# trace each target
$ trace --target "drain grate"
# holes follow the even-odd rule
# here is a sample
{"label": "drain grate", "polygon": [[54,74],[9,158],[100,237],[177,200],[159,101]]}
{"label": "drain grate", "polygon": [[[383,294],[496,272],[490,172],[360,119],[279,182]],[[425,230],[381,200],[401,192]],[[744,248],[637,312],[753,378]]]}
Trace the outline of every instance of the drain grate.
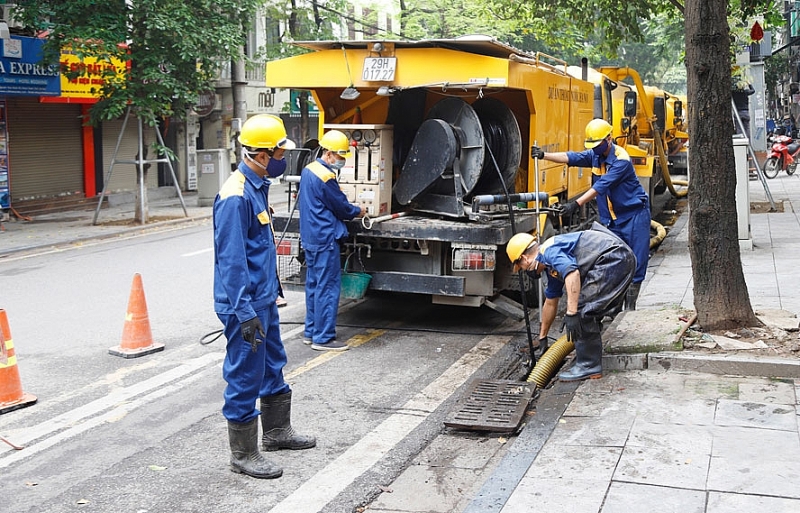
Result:
{"label": "drain grate", "polygon": [[448,427],[461,429],[503,432],[512,432],[516,430],[535,391],[536,385],[532,383],[507,380],[476,380],[471,382],[463,398],[458,401],[453,411],[451,411],[444,423]]}

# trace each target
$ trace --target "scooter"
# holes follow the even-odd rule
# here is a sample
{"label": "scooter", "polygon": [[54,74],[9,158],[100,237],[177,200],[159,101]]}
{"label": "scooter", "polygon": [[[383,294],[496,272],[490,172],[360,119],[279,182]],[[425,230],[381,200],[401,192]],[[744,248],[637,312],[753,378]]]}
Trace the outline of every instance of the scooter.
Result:
{"label": "scooter", "polygon": [[800,143],[794,142],[790,136],[784,135],[774,135],[769,139],[773,143],[764,166],[764,173],[766,177],[771,179],[776,177],[781,170],[786,171],[787,175],[791,175],[795,172],[800,156]]}

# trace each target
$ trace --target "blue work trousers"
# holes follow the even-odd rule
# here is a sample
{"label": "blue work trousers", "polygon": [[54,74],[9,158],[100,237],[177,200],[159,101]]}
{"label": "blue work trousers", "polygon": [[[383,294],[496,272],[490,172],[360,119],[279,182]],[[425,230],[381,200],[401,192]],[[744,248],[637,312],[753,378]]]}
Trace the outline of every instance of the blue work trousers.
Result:
{"label": "blue work trousers", "polygon": [[614,220],[608,228],[628,244],[636,258],[636,268],[632,283],[640,283],[644,281],[649,260],[650,238],[650,229],[651,219],[649,209],[649,203],[647,203],[632,216],[622,221]]}
{"label": "blue work trousers", "polygon": [[238,423],[247,423],[258,417],[261,413],[256,404],[258,398],[290,392],[290,386],[284,381],[283,369],[287,362],[287,358],[281,337],[277,305],[273,302],[268,308],[256,312],[266,332],[263,343],[253,353],[251,344],[243,339],[241,331],[241,324],[235,314],[217,314],[224,326],[224,334],[227,340],[225,359],[223,363],[223,377],[227,384],[224,393],[223,415],[227,420]]}
{"label": "blue work trousers", "polygon": [[338,243],[333,243],[329,246],[319,251],[305,251],[307,269],[305,290],[306,298],[306,314],[304,330],[304,337],[310,339],[316,344],[324,344],[336,339],[336,326],[341,286],[341,268],[340,249]]}

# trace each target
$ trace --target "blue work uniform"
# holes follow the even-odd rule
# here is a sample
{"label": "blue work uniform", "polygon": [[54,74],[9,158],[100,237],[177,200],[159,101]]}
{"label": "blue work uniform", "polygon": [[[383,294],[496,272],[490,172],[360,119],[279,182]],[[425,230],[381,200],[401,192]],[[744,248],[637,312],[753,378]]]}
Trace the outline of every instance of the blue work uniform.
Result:
{"label": "blue work uniform", "polygon": [[336,337],[336,325],[341,283],[341,253],[339,244],[349,235],[344,221],[353,219],[361,212],[360,206],[350,203],[338,184],[335,173],[322,159],[318,159],[302,169],[298,199],[300,218],[300,233],[307,268],[305,289],[306,297],[306,314],[304,330],[304,337],[316,344],[323,344],[333,341]]}
{"label": "blue work uniform", "polygon": [[625,241],[633,251],[637,262],[633,283],[640,283],[644,280],[649,259],[650,237],[650,209],[648,196],[637,177],[629,156],[623,147],[612,144],[612,149],[607,157],[598,157],[591,149],[580,152],[567,152],[569,166],[592,167],[592,187],[597,193],[597,204],[600,222]]}
{"label": "blue work uniform", "polygon": [[589,230],[560,234],[546,240],[539,247],[536,261],[544,265],[546,269],[547,283],[544,293],[547,299],[560,298],[563,294],[566,276],[577,269],[581,279],[581,285],[578,308],[581,318],[598,320],[620,306],[626,291],[633,278],[636,262],[634,255],[626,243],[610,231],[597,223],[593,223],[593,228]]}
{"label": "blue work uniform", "polygon": [[[226,181],[215,199],[213,210],[214,246],[214,309],[224,326],[224,334],[227,340],[226,353],[222,371],[227,385],[224,392],[223,414],[228,421],[246,423],[261,415],[256,406],[257,398],[290,392],[290,386],[284,381],[283,372],[287,359],[280,333],[279,319],[276,301],[280,288],[277,270],[277,259],[268,201],[269,180],[260,177],[242,162]],[[266,333],[264,342],[253,352],[250,344],[242,338],[241,323],[258,316]]]}

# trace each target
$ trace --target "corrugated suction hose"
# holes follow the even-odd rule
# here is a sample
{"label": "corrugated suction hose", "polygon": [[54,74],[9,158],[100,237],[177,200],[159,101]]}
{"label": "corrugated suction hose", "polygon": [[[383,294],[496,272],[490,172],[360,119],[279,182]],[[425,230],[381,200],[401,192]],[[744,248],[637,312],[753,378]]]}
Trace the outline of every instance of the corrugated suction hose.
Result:
{"label": "corrugated suction hose", "polygon": [[655,230],[656,234],[650,238],[650,243],[649,248],[652,249],[660,244],[667,235],[665,228],[659,223],[651,219],[651,230]]}
{"label": "corrugated suction hose", "polygon": [[557,340],[538,360],[534,368],[530,373],[526,381],[535,383],[540,388],[544,388],[548,383],[554,374],[560,367],[565,358],[574,350],[574,344],[568,341],[565,334]]}

